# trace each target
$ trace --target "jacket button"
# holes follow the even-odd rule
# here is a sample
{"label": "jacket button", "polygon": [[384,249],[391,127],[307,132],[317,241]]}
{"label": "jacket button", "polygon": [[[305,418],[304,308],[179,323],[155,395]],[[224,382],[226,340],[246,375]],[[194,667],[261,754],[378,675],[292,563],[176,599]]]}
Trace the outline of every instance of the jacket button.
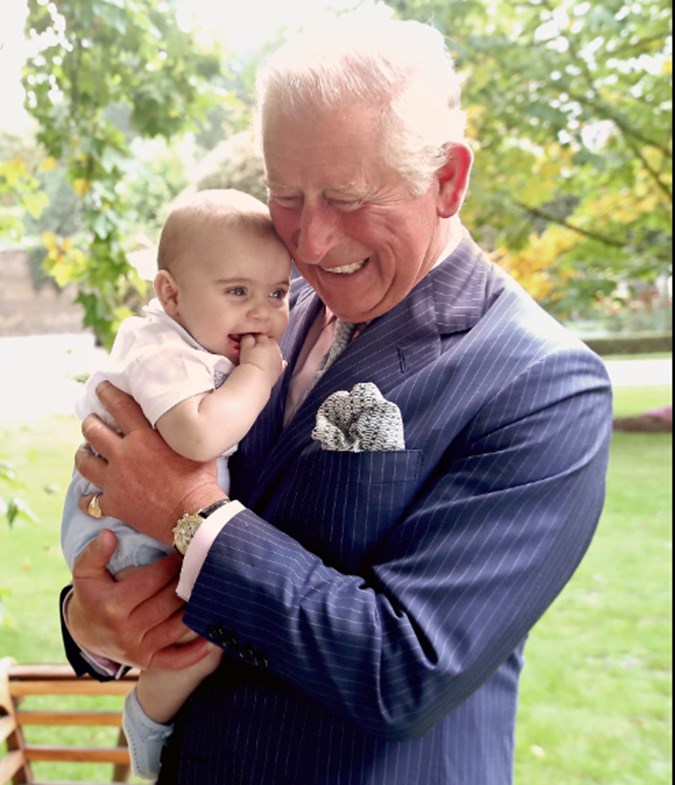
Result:
{"label": "jacket button", "polygon": [[269,666],[269,660],[265,655],[261,654],[256,654],[254,660],[254,664],[259,667],[266,670]]}
{"label": "jacket button", "polygon": [[225,632],[221,626],[213,624],[207,628],[207,634],[209,639],[220,644],[225,636]]}
{"label": "jacket button", "polygon": [[236,645],[237,641],[235,635],[230,631],[226,631],[222,626],[214,624],[209,626],[207,629],[208,638],[212,641],[224,647],[229,648]]}

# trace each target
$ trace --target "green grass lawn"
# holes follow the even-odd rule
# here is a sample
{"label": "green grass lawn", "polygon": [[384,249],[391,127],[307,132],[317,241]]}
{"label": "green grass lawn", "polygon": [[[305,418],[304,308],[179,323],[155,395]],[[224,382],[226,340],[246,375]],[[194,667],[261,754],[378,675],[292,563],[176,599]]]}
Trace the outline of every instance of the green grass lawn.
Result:
{"label": "green grass lawn", "polygon": [[527,645],[518,727],[517,784],[522,785],[668,785],[672,783],[671,746],[671,669],[672,551],[671,528],[672,499],[670,474],[672,438],[667,434],[616,433],[612,447],[607,500],[598,531],[584,562],[557,601],[535,628]]}
{"label": "green grass lawn", "polygon": [[654,385],[649,387],[629,386],[618,388],[614,397],[614,408],[615,416],[620,417],[634,416],[649,410],[658,408],[672,402],[672,387],[664,385]]}
{"label": "green grass lawn", "polygon": [[[572,581],[532,633],[527,647],[519,714],[516,771],[516,785],[669,785],[672,781],[671,750],[671,445],[671,434],[616,433],[613,441],[606,507],[593,545]],[[10,591],[3,601],[14,623],[0,627],[0,656],[10,655],[21,661],[63,661],[57,607],[58,590],[68,579],[57,539],[62,496],[69,479],[74,449],[80,440],[79,424],[71,417],[52,417],[34,425],[0,424],[0,458],[11,458],[23,482],[26,499],[40,520],[36,523],[18,522],[11,530],[0,520],[1,586]],[[669,388],[619,388],[615,396],[615,411],[625,417],[671,401]],[[58,776],[77,778],[84,767]]]}

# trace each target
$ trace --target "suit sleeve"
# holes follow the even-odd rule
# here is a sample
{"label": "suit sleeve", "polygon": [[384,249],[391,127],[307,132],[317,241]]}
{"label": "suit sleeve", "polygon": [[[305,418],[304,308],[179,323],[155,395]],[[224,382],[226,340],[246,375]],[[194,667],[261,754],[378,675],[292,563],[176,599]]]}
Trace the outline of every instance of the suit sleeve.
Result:
{"label": "suit sleeve", "polygon": [[576,350],[563,350],[537,361],[502,387],[445,445],[437,433],[433,465],[425,470],[404,518],[384,534],[370,551],[366,567],[354,575],[335,569],[297,541],[246,509],[225,526],[210,550],[188,604],[185,623],[225,648],[245,646],[259,667],[268,669],[329,709],[347,716],[373,734],[397,740],[420,736],[471,695],[508,659],[572,575],[589,545],[602,509],[611,425],[611,392],[604,368],[596,356]]}

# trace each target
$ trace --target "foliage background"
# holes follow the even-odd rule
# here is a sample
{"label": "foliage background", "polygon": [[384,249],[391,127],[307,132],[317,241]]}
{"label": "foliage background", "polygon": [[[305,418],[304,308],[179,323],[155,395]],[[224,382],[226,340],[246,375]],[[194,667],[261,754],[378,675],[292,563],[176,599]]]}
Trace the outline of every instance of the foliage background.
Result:
{"label": "foliage background", "polygon": [[[671,329],[670,296],[665,284],[671,271],[672,203],[672,12],[666,0],[449,0],[393,0],[387,5],[400,17],[433,22],[446,36],[464,84],[464,103],[470,118],[469,135],[477,157],[469,196],[463,214],[465,222],[496,261],[509,269],[547,309],[564,321],[603,320],[606,328]],[[0,139],[0,231],[17,239],[40,234],[48,272],[61,284],[76,280],[88,323],[108,345],[120,320],[143,301],[147,289],[128,262],[129,251],[154,241],[166,204],[187,186],[229,185],[260,193],[260,164],[250,143],[234,144],[250,121],[254,73],[262,56],[290,31],[282,28],[259,50],[236,54],[215,35],[208,42],[177,21],[177,0],[59,0],[58,4],[29,0],[26,30],[33,52],[23,71],[26,106],[38,125],[34,139]]]}
{"label": "foliage background", "polygon": [[430,19],[447,31],[465,81],[464,100],[471,117],[470,132],[478,159],[466,220],[493,247],[497,258],[529,285],[530,290],[552,310],[564,314],[594,300],[601,293],[610,295],[622,278],[649,280],[670,270],[672,195],[672,154],[670,4],[660,0],[585,2],[534,0],[527,2],[396,2],[401,11]]}

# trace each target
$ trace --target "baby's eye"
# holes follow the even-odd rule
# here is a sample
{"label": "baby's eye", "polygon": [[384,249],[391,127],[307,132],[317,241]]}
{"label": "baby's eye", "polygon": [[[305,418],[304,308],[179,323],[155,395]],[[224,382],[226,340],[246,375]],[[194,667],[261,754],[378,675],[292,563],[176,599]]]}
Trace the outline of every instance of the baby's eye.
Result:
{"label": "baby's eye", "polygon": [[279,289],[272,291],[270,295],[273,299],[282,300],[287,297],[288,291],[284,289]]}
{"label": "baby's eye", "polygon": [[236,297],[241,297],[246,296],[247,292],[245,287],[231,287],[226,290],[226,294],[230,294]]}

